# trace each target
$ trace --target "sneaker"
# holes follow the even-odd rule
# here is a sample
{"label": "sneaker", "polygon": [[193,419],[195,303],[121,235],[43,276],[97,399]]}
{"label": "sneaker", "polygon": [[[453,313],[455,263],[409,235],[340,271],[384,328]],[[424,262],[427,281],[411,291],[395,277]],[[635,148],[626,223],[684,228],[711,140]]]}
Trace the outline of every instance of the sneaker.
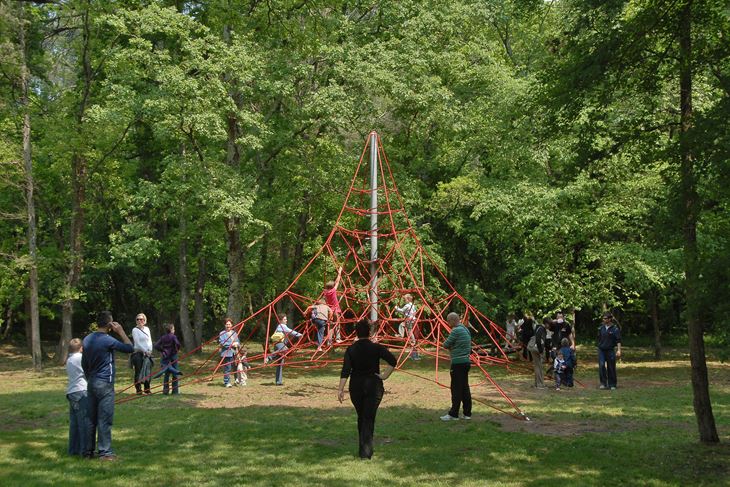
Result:
{"label": "sneaker", "polygon": [[471,416],[462,415],[460,418],[460,419],[467,420],[471,420]]}
{"label": "sneaker", "polygon": [[610,390],[616,390],[616,388],[617,387],[614,386],[610,387]]}
{"label": "sneaker", "polygon": [[452,421],[460,419],[458,417],[454,417],[449,414],[447,414],[439,418],[443,421]]}
{"label": "sneaker", "polygon": [[599,389],[604,390],[608,388],[604,385],[602,383],[599,387]]}
{"label": "sneaker", "polygon": [[101,461],[115,461],[118,459],[117,456],[113,454],[109,454],[109,455],[100,456],[99,459]]}
{"label": "sneaker", "polygon": [[246,381],[242,381],[241,384],[241,386],[246,386],[247,384],[247,382]]}
{"label": "sneaker", "polygon": [[240,381],[241,380],[237,379],[234,381],[235,385],[239,386],[240,385]]}
{"label": "sneaker", "polygon": [[560,387],[556,387],[556,391],[560,391],[562,389]]}
{"label": "sneaker", "polygon": [[227,388],[231,388],[232,386],[232,384],[230,383],[226,383],[225,386]]}

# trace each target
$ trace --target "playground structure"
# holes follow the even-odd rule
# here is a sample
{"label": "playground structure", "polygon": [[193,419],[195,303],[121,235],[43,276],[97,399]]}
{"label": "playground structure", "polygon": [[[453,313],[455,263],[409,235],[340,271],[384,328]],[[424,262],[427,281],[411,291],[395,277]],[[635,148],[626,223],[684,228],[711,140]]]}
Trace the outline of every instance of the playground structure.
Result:
{"label": "playground structure", "polygon": [[[354,323],[367,318],[371,323],[371,339],[387,345],[398,359],[396,369],[447,388],[442,378],[448,375],[449,357],[442,344],[451,330],[445,316],[452,311],[458,312],[473,334],[472,366],[483,376],[481,380],[473,384],[474,400],[519,419],[528,419],[486,370],[493,366],[524,372],[524,367],[513,362],[508,355],[518,348],[508,341],[504,330],[464,299],[451,284],[425,249],[408,217],[380,139],[376,132],[370,132],[336,222],[324,243],[284,291],[269,303],[234,326],[243,346],[261,326],[266,330],[263,354],[249,354],[248,358],[253,370],[276,366],[263,360],[270,354],[268,339],[274,331],[282,314],[288,316],[291,329],[303,334],[302,339],[290,339],[284,358],[286,368],[318,368],[341,362],[341,356],[334,356],[333,350],[346,348],[355,340]],[[334,281],[340,267],[342,272],[337,294],[342,312],[329,325],[331,342],[326,340],[318,351],[315,328],[306,315],[306,310],[322,295],[308,296],[299,287],[303,281],[311,289],[316,282],[321,290],[327,281]],[[217,349],[193,371],[180,379],[180,385],[207,380],[222,375],[224,360]],[[402,305],[405,293],[411,295],[417,308],[413,333],[397,333],[404,317],[395,311],[396,305]],[[408,369],[413,353],[434,362],[434,379]],[[497,397],[486,400],[480,394],[484,388]],[[182,364],[197,349],[188,352],[179,359]],[[218,334],[201,346],[218,343]],[[503,404],[499,407],[494,398]]]}

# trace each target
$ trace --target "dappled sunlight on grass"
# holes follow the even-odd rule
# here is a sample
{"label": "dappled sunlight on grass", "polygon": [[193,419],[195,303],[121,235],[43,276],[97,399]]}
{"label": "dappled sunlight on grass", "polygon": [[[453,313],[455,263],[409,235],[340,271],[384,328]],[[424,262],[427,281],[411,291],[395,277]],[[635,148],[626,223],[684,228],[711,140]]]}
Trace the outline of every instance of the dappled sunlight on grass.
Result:
{"label": "dappled sunlight on grass", "polygon": [[[246,388],[224,389],[219,381],[184,386],[180,397],[155,395],[137,399],[125,392],[117,397],[136,399],[116,406],[113,445],[121,459],[112,465],[66,457],[68,407],[64,396],[65,378],[60,367],[39,375],[25,370],[0,369],[0,413],[6,421],[0,428],[0,485],[16,485],[21,478],[23,486],[84,484],[127,487],[132,484],[200,485],[380,485],[541,486],[554,484],[597,486],[611,484],[667,486],[697,484],[699,467],[715,473],[701,482],[719,486],[730,472],[730,450],[698,448],[687,364],[681,361],[635,363],[628,360],[619,365],[619,389],[611,392],[596,389],[596,366],[585,357],[575,377],[585,385],[561,391],[532,389],[532,375],[493,371],[495,379],[532,421],[520,421],[476,401],[473,420],[444,423],[438,419],[449,405],[449,391],[429,381],[398,372],[386,384],[386,393],[377,418],[374,458],[370,462],[357,459],[356,417],[349,402],[341,405],[334,399],[339,368],[332,367],[314,372],[285,370],[285,387],[271,387],[270,369],[253,374]],[[719,377],[712,385],[715,416],[724,441],[730,441],[730,367],[713,363],[710,370]],[[491,384],[474,387],[474,397],[503,408],[504,402]],[[434,366],[424,361],[408,366],[425,376]],[[119,369],[118,386],[130,383],[129,369]]]}

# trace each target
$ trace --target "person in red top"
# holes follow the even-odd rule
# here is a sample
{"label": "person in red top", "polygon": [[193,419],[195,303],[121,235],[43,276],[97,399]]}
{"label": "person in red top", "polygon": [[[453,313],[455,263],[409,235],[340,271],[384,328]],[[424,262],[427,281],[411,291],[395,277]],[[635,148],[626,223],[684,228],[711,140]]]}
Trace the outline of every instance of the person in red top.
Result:
{"label": "person in red top", "polygon": [[323,296],[326,303],[331,309],[334,319],[330,328],[327,339],[328,344],[331,344],[333,332],[336,334],[336,339],[337,343],[342,343],[339,322],[342,313],[337,296],[337,289],[341,280],[343,267],[339,267],[337,276],[335,281],[329,281],[324,285]]}

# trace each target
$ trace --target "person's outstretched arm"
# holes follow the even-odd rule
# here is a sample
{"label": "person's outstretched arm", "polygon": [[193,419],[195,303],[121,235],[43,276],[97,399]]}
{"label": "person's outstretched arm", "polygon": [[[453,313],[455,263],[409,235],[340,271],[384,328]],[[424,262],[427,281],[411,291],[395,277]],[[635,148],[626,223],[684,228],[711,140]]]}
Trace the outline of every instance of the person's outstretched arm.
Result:
{"label": "person's outstretched arm", "polygon": [[335,291],[338,287],[341,280],[343,267],[341,265],[338,270],[338,273],[335,282],[334,287]]}

